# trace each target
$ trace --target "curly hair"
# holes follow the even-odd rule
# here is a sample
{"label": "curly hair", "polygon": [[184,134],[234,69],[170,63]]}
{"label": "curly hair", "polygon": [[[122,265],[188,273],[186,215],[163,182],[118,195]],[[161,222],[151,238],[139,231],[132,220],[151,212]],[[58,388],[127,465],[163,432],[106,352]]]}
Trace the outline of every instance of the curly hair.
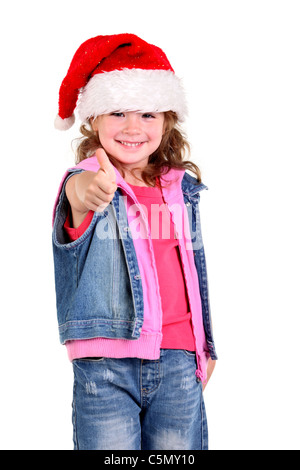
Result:
{"label": "curly hair", "polygon": [[[178,119],[176,113],[169,111],[164,113],[164,118],[165,130],[160,145],[156,151],[150,155],[147,167],[141,173],[141,180],[150,186],[155,186],[157,179],[167,173],[172,168],[189,170],[195,174],[198,182],[201,182],[201,174],[200,170],[196,164],[186,159],[190,152],[190,146],[178,124]],[[83,123],[80,128],[82,136],[75,140],[77,146],[75,150],[76,158],[76,164],[87,158],[92,157],[98,148],[103,148],[99,139],[98,133],[93,131],[90,123]],[[109,154],[108,156],[111,162],[119,171],[124,178],[125,174],[119,161]],[[134,173],[137,169],[132,169],[131,172]]]}

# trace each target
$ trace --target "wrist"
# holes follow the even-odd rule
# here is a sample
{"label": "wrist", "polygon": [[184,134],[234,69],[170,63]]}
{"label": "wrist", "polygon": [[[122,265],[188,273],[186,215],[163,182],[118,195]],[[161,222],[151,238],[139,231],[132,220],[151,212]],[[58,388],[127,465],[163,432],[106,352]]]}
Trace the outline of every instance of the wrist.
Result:
{"label": "wrist", "polygon": [[66,187],[66,195],[71,206],[72,212],[76,212],[80,214],[86,214],[90,210],[86,206],[84,202],[84,195],[88,184],[85,173],[87,172],[82,173],[73,175],[67,182]]}

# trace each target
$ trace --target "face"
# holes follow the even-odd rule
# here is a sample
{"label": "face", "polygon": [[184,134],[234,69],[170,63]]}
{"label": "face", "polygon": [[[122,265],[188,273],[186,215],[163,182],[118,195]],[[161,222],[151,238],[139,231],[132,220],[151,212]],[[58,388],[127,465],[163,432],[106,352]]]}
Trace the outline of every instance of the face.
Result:
{"label": "face", "polygon": [[98,116],[92,124],[93,130],[98,133],[101,144],[106,152],[117,159],[122,165],[124,169],[138,168],[142,169],[146,167],[150,156],[159,146],[161,142],[164,130],[164,113],[145,113],[131,112],[119,113],[120,112]]}

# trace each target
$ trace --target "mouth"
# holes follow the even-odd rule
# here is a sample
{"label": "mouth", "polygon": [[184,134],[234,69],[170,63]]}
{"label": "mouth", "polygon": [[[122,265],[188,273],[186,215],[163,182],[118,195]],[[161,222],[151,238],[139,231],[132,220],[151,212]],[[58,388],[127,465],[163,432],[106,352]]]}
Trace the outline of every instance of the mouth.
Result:
{"label": "mouth", "polygon": [[122,141],[118,141],[118,143],[119,143],[123,146],[131,148],[137,148],[142,146],[145,142],[130,142]]}

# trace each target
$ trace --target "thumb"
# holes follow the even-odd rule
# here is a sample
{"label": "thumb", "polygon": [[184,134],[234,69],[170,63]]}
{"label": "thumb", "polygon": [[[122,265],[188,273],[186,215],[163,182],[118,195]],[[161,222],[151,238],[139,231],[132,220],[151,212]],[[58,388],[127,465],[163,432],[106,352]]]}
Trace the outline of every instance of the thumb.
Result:
{"label": "thumb", "polygon": [[99,147],[96,151],[96,155],[98,163],[99,163],[100,167],[99,171],[102,171],[110,177],[112,181],[116,181],[116,176],[114,168],[109,159],[104,149],[100,148]]}

